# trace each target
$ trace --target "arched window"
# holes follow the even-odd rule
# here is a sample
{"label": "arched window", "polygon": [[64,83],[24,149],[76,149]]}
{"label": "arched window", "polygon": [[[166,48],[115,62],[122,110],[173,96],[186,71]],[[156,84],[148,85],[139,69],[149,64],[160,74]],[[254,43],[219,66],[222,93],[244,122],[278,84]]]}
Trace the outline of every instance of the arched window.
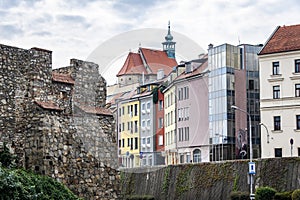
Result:
{"label": "arched window", "polygon": [[199,149],[195,149],[193,152],[193,161],[194,163],[198,163],[201,162],[201,151]]}

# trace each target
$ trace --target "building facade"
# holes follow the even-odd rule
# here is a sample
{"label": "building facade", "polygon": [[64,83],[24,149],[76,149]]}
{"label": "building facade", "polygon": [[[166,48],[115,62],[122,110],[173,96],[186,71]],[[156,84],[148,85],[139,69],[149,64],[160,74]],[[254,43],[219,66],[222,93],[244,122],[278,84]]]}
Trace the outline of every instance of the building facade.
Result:
{"label": "building facade", "polygon": [[139,130],[140,120],[139,122],[140,116],[139,107],[140,107],[138,99],[133,97],[135,91],[128,93],[123,96],[124,99],[118,101],[118,116],[117,120],[118,126],[118,131],[119,151],[118,153],[120,166],[128,168],[136,167],[140,167],[140,135]]}
{"label": "building facade", "polygon": [[262,141],[262,158],[285,157],[300,156],[300,137],[299,133],[300,129],[300,109],[299,105],[300,89],[300,25],[277,27],[259,54],[260,70],[260,84],[265,87],[260,88],[261,123]]}
{"label": "building facade", "polygon": [[209,162],[209,149],[210,151],[209,143],[208,110],[208,74],[206,70],[207,68],[207,57],[204,59],[199,59],[199,60],[186,63],[185,71],[175,79],[174,83],[176,86],[176,109],[177,139],[176,137],[178,151],[179,163],[190,163]]}
{"label": "building facade", "polygon": [[[259,157],[260,153],[260,137],[258,125],[260,121],[259,116],[259,96],[258,92],[259,88],[258,81],[258,63],[257,54],[262,46],[244,45],[235,46],[227,44],[225,44],[215,47],[209,45],[208,54],[209,86],[209,121],[211,154],[210,161],[227,160],[245,158],[249,155],[249,130],[249,121],[246,113],[250,113],[252,125],[252,136],[254,157]],[[234,105],[247,112],[234,111],[230,108]]]}

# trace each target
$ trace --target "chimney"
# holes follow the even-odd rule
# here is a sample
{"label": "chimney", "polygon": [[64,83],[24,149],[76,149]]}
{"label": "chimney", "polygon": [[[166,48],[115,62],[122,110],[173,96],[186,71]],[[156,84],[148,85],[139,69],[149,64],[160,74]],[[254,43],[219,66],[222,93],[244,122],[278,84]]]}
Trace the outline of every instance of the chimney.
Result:
{"label": "chimney", "polygon": [[191,63],[192,62],[186,62],[185,65],[185,71],[186,75],[187,73],[191,73],[192,72]]}
{"label": "chimney", "polygon": [[164,78],[164,70],[163,69],[159,69],[157,73],[157,80],[162,80],[160,79]]}

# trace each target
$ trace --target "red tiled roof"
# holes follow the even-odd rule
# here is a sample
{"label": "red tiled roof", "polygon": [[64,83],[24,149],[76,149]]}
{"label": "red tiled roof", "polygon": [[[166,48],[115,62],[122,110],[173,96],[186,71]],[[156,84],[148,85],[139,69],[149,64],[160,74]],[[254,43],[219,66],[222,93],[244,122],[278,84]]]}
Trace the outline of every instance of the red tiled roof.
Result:
{"label": "red tiled roof", "polygon": [[267,42],[259,54],[259,55],[276,53],[290,51],[300,50],[300,23],[299,25],[295,25],[279,27],[275,30],[273,34]]}
{"label": "red tiled roof", "polygon": [[175,59],[173,58],[169,58],[166,52],[165,51],[149,49],[145,48],[140,48],[139,50],[144,57],[144,58],[146,62],[150,68],[153,74],[157,74],[157,72],[159,69],[163,69],[164,70],[164,74],[169,74],[172,70],[173,67],[178,65]]}
{"label": "red tiled roof", "polygon": [[123,66],[117,75],[118,76],[126,74],[142,74],[144,72],[146,75],[147,73],[147,72],[144,66],[141,58],[139,54],[138,53],[134,53],[130,52],[127,57],[125,62]]}
{"label": "red tiled roof", "polygon": [[164,74],[169,74],[174,66],[177,66],[177,63],[175,59],[171,58],[168,57],[166,52],[160,50],[156,50],[144,48],[139,48],[139,53],[134,53],[130,52],[127,57],[125,62],[123,66],[117,75],[118,76],[126,74],[148,74],[148,73],[143,63],[142,58],[143,57],[144,58],[146,63],[150,68],[151,74],[157,74],[158,70],[162,69],[164,70]]}
{"label": "red tiled roof", "polygon": [[41,107],[45,109],[56,110],[61,111],[64,109],[62,109],[53,102],[51,101],[43,102],[39,101],[35,101],[35,103],[39,105]]}
{"label": "red tiled roof", "polygon": [[62,74],[54,72],[52,72],[52,80],[58,82],[66,83],[70,84],[74,84],[75,82],[73,78],[68,74]]}
{"label": "red tiled roof", "polygon": [[87,113],[94,114],[108,115],[112,115],[112,111],[111,113],[110,109],[100,107],[84,106],[79,106],[80,109]]}

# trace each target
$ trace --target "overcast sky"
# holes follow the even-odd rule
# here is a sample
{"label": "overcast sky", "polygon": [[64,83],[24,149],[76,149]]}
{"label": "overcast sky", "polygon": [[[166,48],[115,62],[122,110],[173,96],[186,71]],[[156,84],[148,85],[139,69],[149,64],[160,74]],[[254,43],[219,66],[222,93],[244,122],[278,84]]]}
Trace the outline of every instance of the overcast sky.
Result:
{"label": "overcast sky", "polygon": [[[258,44],[264,43],[277,26],[300,24],[300,4],[298,0],[242,0],[238,1],[226,0],[113,0],[0,0],[0,43],[27,49],[34,47],[44,48],[53,51],[53,68],[68,66],[70,58],[86,59],[98,46],[120,34],[130,31],[148,28],[157,29],[167,29],[168,20],[171,20],[171,30],[184,35],[206,50],[209,43],[216,45],[227,43],[235,45],[242,43]],[[180,42],[174,37],[175,42]]]}

